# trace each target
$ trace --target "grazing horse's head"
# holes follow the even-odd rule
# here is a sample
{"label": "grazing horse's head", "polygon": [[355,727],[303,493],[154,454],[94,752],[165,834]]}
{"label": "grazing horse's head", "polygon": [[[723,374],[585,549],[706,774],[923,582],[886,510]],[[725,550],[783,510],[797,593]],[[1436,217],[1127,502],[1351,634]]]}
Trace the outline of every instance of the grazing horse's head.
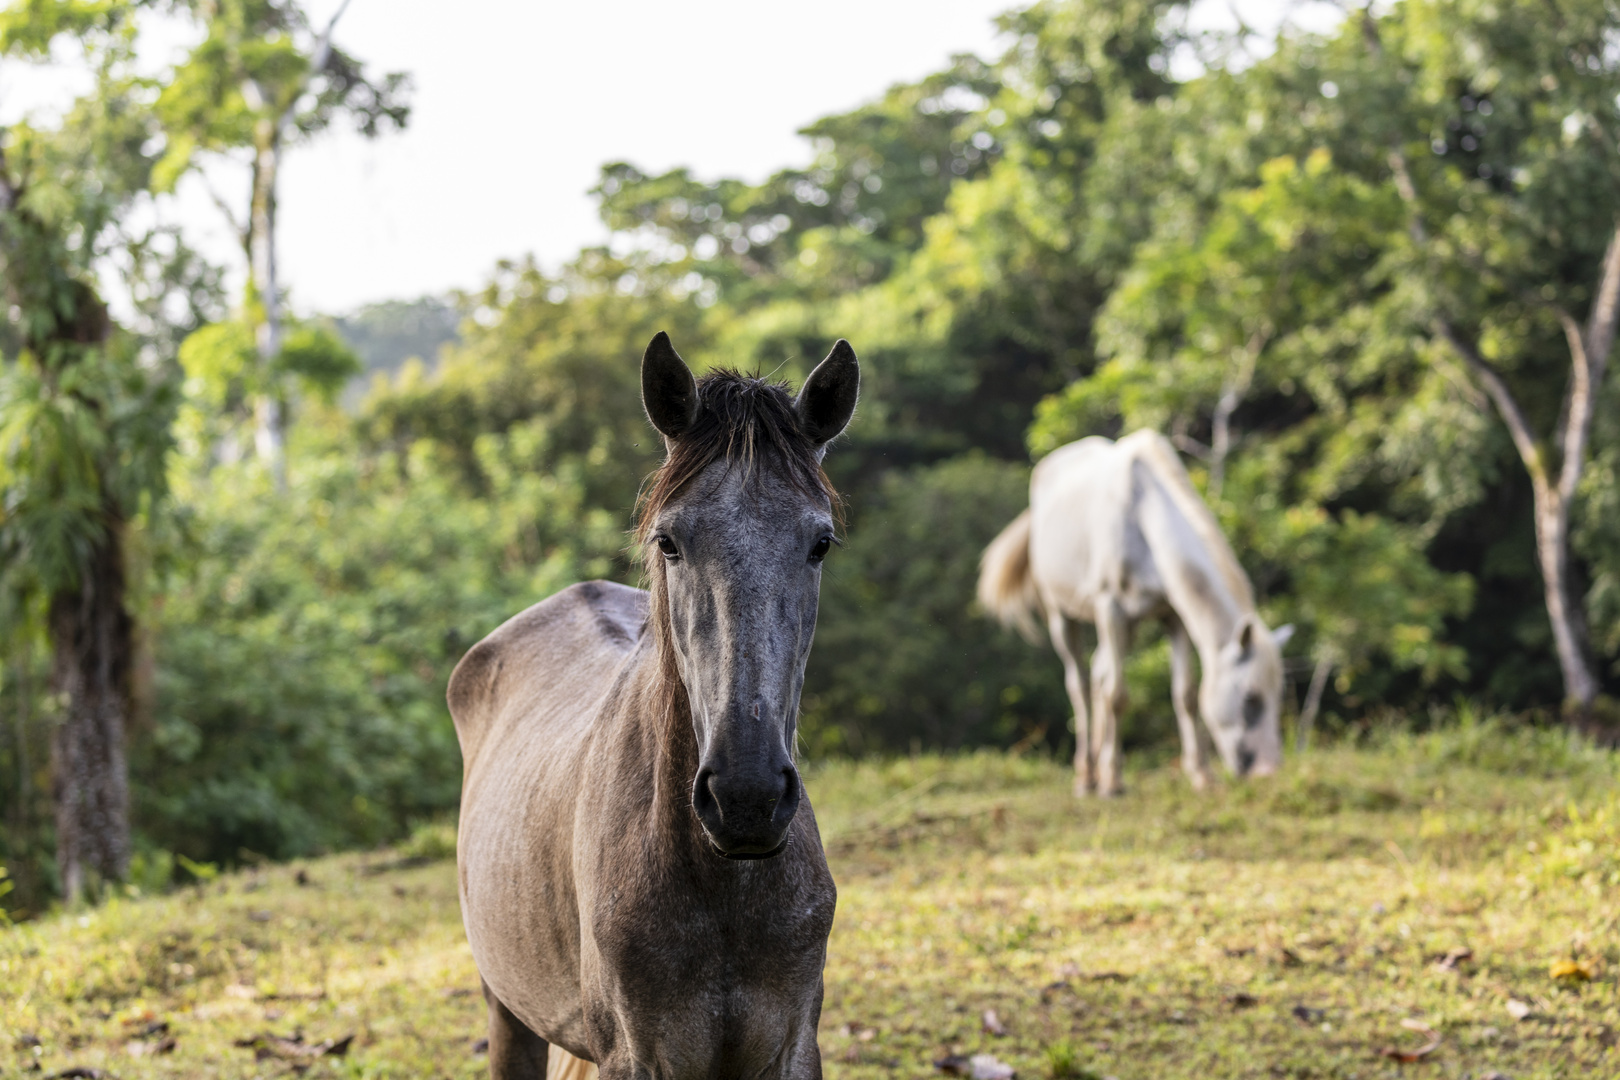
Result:
{"label": "grazing horse's head", "polygon": [[1229,641],[1221,648],[1216,662],[1200,687],[1200,709],[1222,760],[1236,776],[1275,774],[1281,763],[1279,720],[1283,675],[1281,649],[1293,632],[1291,625],[1270,631],[1256,614],[1240,617]]}
{"label": "grazing horse's head", "polygon": [[764,858],[781,851],[801,800],[801,786],[792,755],[803,677],[816,621],[822,561],[835,541],[835,494],[819,465],[827,443],[845,428],[855,409],[860,374],[851,346],[840,340],[794,398],[783,385],[721,371],[697,381],[662,332],[645,352],[642,368],[643,402],[649,419],[666,440],[667,457],[645,496],[639,525],[652,593],[652,619],[666,673],[684,688],[699,757],[691,791],[693,808],[710,842],[723,856]]}

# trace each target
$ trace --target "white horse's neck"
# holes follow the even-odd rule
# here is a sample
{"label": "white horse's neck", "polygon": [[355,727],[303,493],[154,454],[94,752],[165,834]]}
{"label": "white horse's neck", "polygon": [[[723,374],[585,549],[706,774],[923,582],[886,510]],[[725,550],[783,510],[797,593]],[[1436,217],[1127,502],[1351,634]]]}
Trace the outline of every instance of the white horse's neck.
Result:
{"label": "white horse's neck", "polygon": [[1228,587],[1212,552],[1159,481],[1149,473],[1140,502],[1139,523],[1161,579],[1169,604],[1186,629],[1197,650],[1205,677],[1213,670],[1220,650],[1232,638],[1242,618],[1251,613]]}

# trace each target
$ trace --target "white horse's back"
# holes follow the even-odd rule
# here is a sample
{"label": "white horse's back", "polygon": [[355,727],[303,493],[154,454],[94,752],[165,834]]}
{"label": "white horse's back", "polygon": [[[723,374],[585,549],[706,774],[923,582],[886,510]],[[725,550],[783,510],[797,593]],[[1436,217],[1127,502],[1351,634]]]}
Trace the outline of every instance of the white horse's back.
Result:
{"label": "white horse's back", "polygon": [[1030,571],[1044,608],[1072,618],[1091,620],[1093,597],[1117,592],[1134,547],[1138,563],[1148,553],[1133,541],[1131,460],[1120,444],[1101,437],[1092,437],[1059,448],[1041,461],[1032,474],[1029,549]]}

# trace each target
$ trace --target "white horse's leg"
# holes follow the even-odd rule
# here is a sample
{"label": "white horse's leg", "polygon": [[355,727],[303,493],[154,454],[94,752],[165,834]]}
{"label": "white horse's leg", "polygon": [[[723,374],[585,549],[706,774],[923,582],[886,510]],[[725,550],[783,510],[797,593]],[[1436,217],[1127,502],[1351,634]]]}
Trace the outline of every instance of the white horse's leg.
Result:
{"label": "white horse's leg", "polygon": [[1098,597],[1095,603],[1098,644],[1092,660],[1092,750],[1096,764],[1098,795],[1109,796],[1120,794],[1123,790],[1120,773],[1118,725],[1118,716],[1126,704],[1126,689],[1123,669],[1129,634],[1129,624],[1123,612],[1111,597]]}
{"label": "white horse's leg", "polygon": [[1193,647],[1184,625],[1172,616],[1168,625],[1171,652],[1172,700],[1182,743],[1182,768],[1195,790],[1204,791],[1211,782],[1206,743],[1197,721],[1197,689],[1193,668]]}
{"label": "white horse's leg", "polygon": [[1064,665],[1066,690],[1073,710],[1076,745],[1074,760],[1075,776],[1074,789],[1076,796],[1084,796],[1094,789],[1096,784],[1093,754],[1091,750],[1084,670],[1081,663],[1081,624],[1054,611],[1048,618],[1048,628],[1054,648]]}

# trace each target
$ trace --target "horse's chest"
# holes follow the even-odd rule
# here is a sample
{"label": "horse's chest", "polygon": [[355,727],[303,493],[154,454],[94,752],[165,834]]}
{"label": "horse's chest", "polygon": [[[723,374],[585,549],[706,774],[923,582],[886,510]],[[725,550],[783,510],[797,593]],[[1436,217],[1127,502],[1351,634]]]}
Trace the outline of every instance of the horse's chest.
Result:
{"label": "horse's chest", "polygon": [[[824,889],[740,891],[724,896],[671,886],[668,882],[648,887],[637,884],[599,894],[591,912],[594,977],[585,978],[587,1022],[596,1027],[598,1043],[617,1045],[636,1060],[687,1061],[695,1074],[709,1075],[722,1057],[749,1074],[779,1058],[785,1045],[813,1038],[827,938],[830,932],[835,898],[829,878]],[[738,876],[764,874],[763,868],[738,867]],[[655,1023],[625,1021],[635,1018],[657,1018]]]}

